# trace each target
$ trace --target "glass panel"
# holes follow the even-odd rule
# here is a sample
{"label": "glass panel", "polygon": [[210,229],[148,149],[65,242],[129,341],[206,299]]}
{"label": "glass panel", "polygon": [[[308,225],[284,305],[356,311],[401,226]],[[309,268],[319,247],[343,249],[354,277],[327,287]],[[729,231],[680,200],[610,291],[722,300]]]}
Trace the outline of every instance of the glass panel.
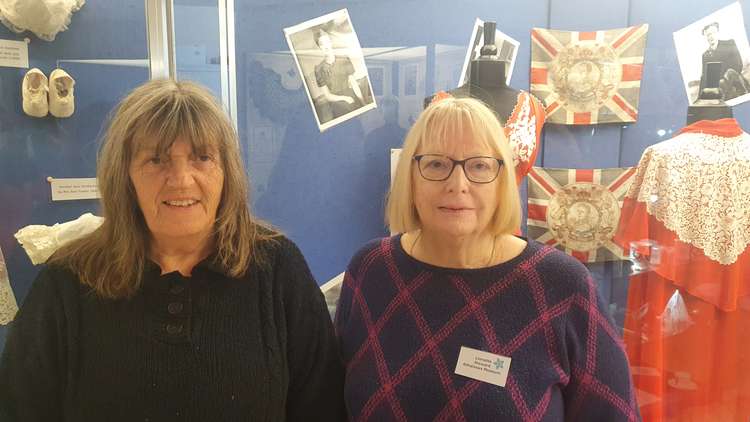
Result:
{"label": "glass panel", "polygon": [[[395,1],[317,2],[278,2],[236,0],[238,111],[241,140],[253,188],[252,200],[256,213],[279,227],[300,246],[321,285],[343,271],[353,253],[370,239],[387,235],[383,225],[384,200],[388,187],[390,149],[401,147],[405,135],[422,111],[425,97],[458,86],[476,18],[497,22],[497,29],[520,44],[509,86],[537,94],[547,112],[547,122],[533,162],[537,179],[555,184],[542,194],[530,176],[521,185],[524,237],[553,245],[587,267],[603,301],[600,308],[614,320],[615,330],[609,333],[624,341],[643,420],[684,421],[702,420],[747,421],[750,416],[750,384],[747,380],[750,297],[747,281],[748,210],[745,178],[740,177],[750,159],[724,142],[724,154],[702,153],[690,160],[693,170],[685,163],[658,174],[680,181],[668,191],[635,199],[622,184],[639,180],[635,172],[649,170],[642,158],[648,146],[662,145],[686,126],[689,91],[692,102],[702,84],[701,69],[692,69],[684,83],[678,55],[701,68],[703,54],[715,54],[703,29],[710,21],[694,28],[688,50],[676,51],[674,33],[727,5],[719,1],[574,0],[566,2],[467,1],[407,2]],[[301,74],[282,30],[346,7],[363,52],[377,108],[320,132]],[[591,91],[598,81],[617,81],[618,98],[593,110],[575,110],[574,99],[563,105],[574,107],[555,116],[554,98],[548,98],[545,81],[556,57],[573,38],[604,46],[600,51],[616,51],[616,60],[595,64],[573,54],[565,81],[572,96]],[[717,80],[722,90],[748,89],[750,52],[741,46],[740,69]],[[598,31],[636,26],[649,23],[644,50],[628,48],[633,33],[615,36]],[[719,250],[734,247],[738,254],[732,262],[720,262],[695,240],[700,233],[712,236]],[[650,206],[650,202],[682,214],[686,231],[678,236]],[[744,45],[745,27],[724,22],[718,39]],[[532,39],[532,28],[575,30],[575,35]],[[738,170],[725,171],[723,176],[709,168],[730,157]],[[748,110],[742,106],[731,109],[740,124],[748,120]],[[574,190],[598,201],[566,200]],[[621,121],[595,124],[594,119],[619,114]],[[327,285],[331,312],[339,288]],[[609,356],[597,356],[597,369],[609,366]],[[705,204],[684,208],[686,198],[700,199]],[[714,221],[698,210],[732,210],[714,215]],[[705,134],[726,129],[721,125],[697,131]],[[547,48],[547,57],[532,54],[532,48]],[[564,202],[562,214],[547,210]],[[667,182],[652,180],[655,190]],[[731,17],[747,16],[747,9]]]}
{"label": "glass panel", "polygon": [[219,27],[219,9],[217,0],[174,0],[174,29],[177,78],[181,80],[191,80],[199,83],[210,89],[217,97],[221,98],[220,36]]}
{"label": "glass panel", "polygon": [[[22,111],[21,83],[27,69],[0,68],[0,179],[0,247],[5,258],[9,278],[18,304],[22,303],[39,269],[34,266],[12,235],[21,228],[33,224],[49,225],[74,219],[86,212],[97,213],[97,204],[91,200],[52,202],[48,178],[94,178],[98,140],[108,113],[123,95],[149,78],[144,1],[129,0],[113,2],[89,2],[73,16],[68,30],[58,34],[54,42],[42,41],[29,33],[17,35],[0,24],[0,38],[20,40],[28,36],[31,40],[29,47],[29,66],[39,68],[47,77],[58,66],[74,79],[75,112],[70,118],[58,118],[48,115],[42,118],[30,117]],[[6,326],[0,326],[0,350],[4,344]]]}

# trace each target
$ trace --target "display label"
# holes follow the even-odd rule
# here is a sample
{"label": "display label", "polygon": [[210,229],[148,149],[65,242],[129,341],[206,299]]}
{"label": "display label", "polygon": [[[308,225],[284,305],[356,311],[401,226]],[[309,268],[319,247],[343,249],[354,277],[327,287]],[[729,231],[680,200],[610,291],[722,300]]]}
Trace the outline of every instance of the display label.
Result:
{"label": "display label", "polygon": [[484,382],[496,385],[501,387],[505,386],[511,362],[511,358],[462,346],[460,352],[455,370],[455,373],[461,375]]}
{"label": "display label", "polygon": [[0,40],[0,67],[8,67],[29,68],[28,50],[28,46],[26,42],[22,41],[4,40]]}
{"label": "display label", "polygon": [[62,178],[58,179],[48,179],[51,185],[52,201],[93,199],[97,199],[101,197],[99,192],[96,178]]}

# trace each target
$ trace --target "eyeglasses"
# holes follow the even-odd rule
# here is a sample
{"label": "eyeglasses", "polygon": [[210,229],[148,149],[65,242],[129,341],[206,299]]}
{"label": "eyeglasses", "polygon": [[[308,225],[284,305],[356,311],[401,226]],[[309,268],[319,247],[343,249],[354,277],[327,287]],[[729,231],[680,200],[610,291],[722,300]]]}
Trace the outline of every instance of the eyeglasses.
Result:
{"label": "eyeglasses", "polygon": [[461,166],[468,180],[475,183],[489,183],[495,180],[499,173],[500,168],[504,164],[503,160],[492,157],[482,156],[467,158],[463,160],[455,160],[447,156],[435,154],[414,155],[414,159],[418,164],[418,168],[421,175],[424,179],[431,181],[443,181],[448,179],[457,165]]}

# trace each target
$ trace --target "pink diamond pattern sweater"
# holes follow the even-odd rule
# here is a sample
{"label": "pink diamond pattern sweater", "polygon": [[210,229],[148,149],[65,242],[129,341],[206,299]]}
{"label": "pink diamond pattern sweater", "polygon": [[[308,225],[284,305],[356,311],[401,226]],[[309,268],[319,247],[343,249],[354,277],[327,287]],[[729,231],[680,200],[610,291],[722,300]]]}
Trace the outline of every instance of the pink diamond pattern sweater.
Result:
{"label": "pink diamond pattern sweater", "polygon": [[[481,269],[450,269],[437,267],[418,261],[406,253],[400,243],[400,235],[369,243],[354,256],[346,272],[335,322],[346,368],[345,399],[350,421],[591,421],[614,422],[639,420],[627,359],[621,341],[587,270],[582,264],[561,252],[531,241],[521,254],[507,262]],[[454,374],[461,345],[512,358],[505,388]]]}

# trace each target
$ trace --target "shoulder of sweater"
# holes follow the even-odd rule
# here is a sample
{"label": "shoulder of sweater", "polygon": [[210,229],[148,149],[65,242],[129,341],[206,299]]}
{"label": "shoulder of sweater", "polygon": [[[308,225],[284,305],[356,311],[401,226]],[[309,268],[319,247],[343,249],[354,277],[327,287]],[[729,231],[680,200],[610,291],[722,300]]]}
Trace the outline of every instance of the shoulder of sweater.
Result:
{"label": "shoulder of sweater", "polygon": [[273,282],[284,282],[281,284],[290,284],[294,285],[303,284],[310,284],[317,287],[308,265],[299,247],[289,238],[281,234],[261,241],[257,246],[261,249],[267,261],[269,274],[268,281]]}
{"label": "shoulder of sweater", "polygon": [[299,249],[293,241],[281,233],[273,231],[264,227],[260,227],[259,233],[262,237],[255,245],[259,252],[264,254],[272,262],[281,255],[292,254],[299,251]]}
{"label": "shoulder of sweater", "polygon": [[67,313],[68,311],[76,308],[76,303],[80,300],[82,291],[87,288],[82,284],[74,273],[65,267],[58,265],[45,265],[41,270],[33,282],[31,288],[26,297],[21,308],[26,313],[34,314],[39,312],[39,315],[51,312],[54,314]]}
{"label": "shoulder of sweater", "polygon": [[371,239],[367,242],[354,253],[347,267],[347,272],[358,272],[363,260],[369,255],[375,251],[381,249],[383,246],[383,242],[391,239],[394,243],[398,238],[395,236],[388,238],[389,237]]}
{"label": "shoulder of sweater", "polygon": [[571,289],[576,292],[583,293],[588,292],[591,275],[586,267],[579,261],[573,257],[555,248],[545,245],[540,244],[534,240],[529,240],[531,247],[534,252],[539,251],[545,251],[544,258],[535,264],[535,269],[539,274],[544,285],[547,286],[554,286],[560,288]]}
{"label": "shoulder of sweater", "polygon": [[65,266],[58,264],[48,264],[43,266],[36,278],[34,284],[45,290],[53,291],[57,294],[78,294],[83,286],[75,273]]}

